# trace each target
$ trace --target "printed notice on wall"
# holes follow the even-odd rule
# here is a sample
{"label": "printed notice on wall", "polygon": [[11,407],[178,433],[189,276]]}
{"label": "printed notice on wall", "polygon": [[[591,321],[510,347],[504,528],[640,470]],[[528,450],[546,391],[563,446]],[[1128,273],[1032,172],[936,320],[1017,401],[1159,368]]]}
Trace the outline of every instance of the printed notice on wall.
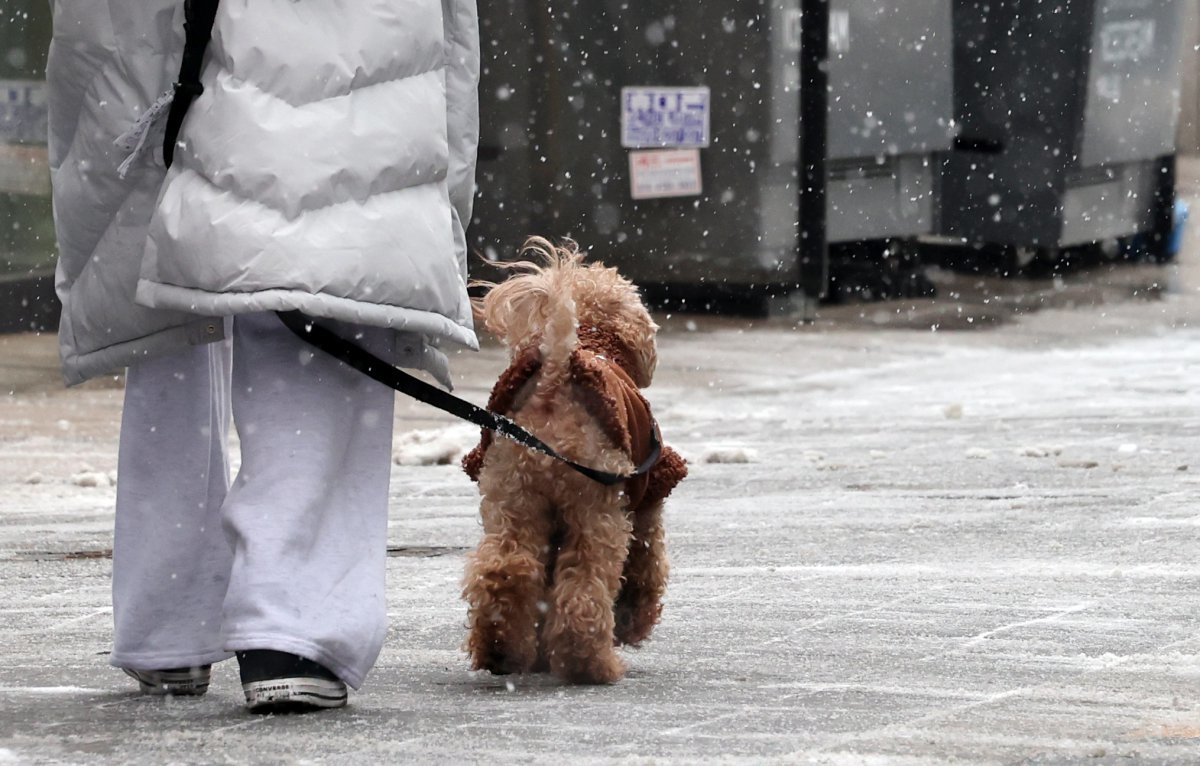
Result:
{"label": "printed notice on wall", "polygon": [[669,149],[630,152],[631,197],[636,200],[673,197],[696,196],[702,193],[699,149]]}
{"label": "printed notice on wall", "polygon": [[709,146],[710,112],[710,91],[708,87],[624,87],[621,91],[622,110],[621,119],[622,146],[629,148],[682,147],[705,147]]}
{"label": "printed notice on wall", "polygon": [[1101,48],[1100,52],[1102,60],[1107,63],[1123,62],[1127,61],[1138,62],[1153,55],[1155,47],[1156,23],[1154,19],[1137,19],[1133,20],[1107,23],[1100,30]]}

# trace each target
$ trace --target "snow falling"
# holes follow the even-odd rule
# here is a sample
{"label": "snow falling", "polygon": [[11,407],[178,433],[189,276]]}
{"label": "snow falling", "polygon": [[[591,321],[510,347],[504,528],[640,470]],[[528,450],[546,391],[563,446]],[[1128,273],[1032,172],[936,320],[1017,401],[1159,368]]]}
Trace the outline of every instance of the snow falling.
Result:
{"label": "snow falling", "polygon": [[[460,467],[480,430],[403,396],[396,398],[387,521],[387,639],[374,669],[347,709],[312,717],[246,715],[235,662],[218,662],[206,697],[149,699],[112,667],[112,548],[124,376],[119,370],[64,389],[59,368],[56,230],[50,176],[54,150],[50,8],[34,0],[11,0],[0,11],[0,587],[0,764],[248,763],[849,764],[1194,763],[1200,738],[1200,635],[1197,631],[1200,443],[1200,101],[1197,94],[1200,12],[1191,0],[728,1],[508,0],[480,3],[479,145],[464,259],[471,279],[498,280],[528,234],[569,238],[637,283],[659,326],[656,379],[645,392],[666,441],[688,460],[690,474],[666,503],[671,574],[661,623],[645,646],[625,652],[629,675],[614,686],[570,686],[542,673],[504,677],[470,670],[464,652],[463,565],[480,537],[479,492]],[[132,217],[139,199],[118,185],[158,172],[148,111],[163,88],[125,83],[99,46],[81,111],[96,116],[70,146],[100,148],[63,168],[121,200],[111,212]],[[483,405],[508,357],[481,326],[478,354],[446,347],[455,394]],[[387,408],[366,407],[352,420],[363,430],[387,426]],[[355,288],[376,304],[386,281],[365,274]],[[141,150],[117,151],[113,141],[140,124]],[[433,351],[409,334],[402,345],[406,361]],[[114,316],[98,310],[84,330],[114,331]],[[375,85],[357,61],[328,67]],[[164,31],[181,17],[165,0],[156,6]],[[353,236],[327,235],[326,250],[353,249]],[[442,145],[434,177],[454,180]],[[232,476],[240,470],[237,429],[230,433]],[[303,350],[299,371],[329,361]],[[364,31],[331,23],[330,38]],[[397,249],[426,232],[398,232]],[[186,581],[172,562],[159,576]],[[804,119],[819,107],[825,130]],[[112,12],[113,35],[129,23]]]}

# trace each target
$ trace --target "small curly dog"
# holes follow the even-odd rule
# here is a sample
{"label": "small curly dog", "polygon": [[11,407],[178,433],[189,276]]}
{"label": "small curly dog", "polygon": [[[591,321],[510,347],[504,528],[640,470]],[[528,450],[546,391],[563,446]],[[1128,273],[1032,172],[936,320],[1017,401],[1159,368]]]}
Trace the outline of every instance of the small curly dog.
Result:
{"label": "small curly dog", "polygon": [[[464,469],[479,485],[484,536],[468,562],[462,594],[469,606],[469,634],[466,644],[474,669],[500,674],[548,671],[569,682],[598,684],[619,681],[626,671],[615,645],[636,645],[648,637],[659,618],[668,571],[662,519],[663,500],[686,474],[686,463],[666,445],[649,473],[606,487],[563,464],[484,430],[480,444],[463,460]],[[536,259],[506,265],[515,274],[473,303],[476,315],[509,349],[510,364],[494,386],[488,408],[510,417],[570,460],[607,472],[625,475],[650,458],[656,426],[640,389],[649,385],[656,365],[655,325],[632,283],[601,263],[585,264],[577,245],[569,240],[558,246],[541,237],[528,238],[521,253]]]}

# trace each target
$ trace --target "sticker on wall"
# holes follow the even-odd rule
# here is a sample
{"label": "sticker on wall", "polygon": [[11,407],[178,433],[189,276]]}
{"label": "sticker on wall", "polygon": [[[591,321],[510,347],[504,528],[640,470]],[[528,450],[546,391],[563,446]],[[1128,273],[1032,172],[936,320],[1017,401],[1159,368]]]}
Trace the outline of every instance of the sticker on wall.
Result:
{"label": "sticker on wall", "polygon": [[710,89],[706,87],[624,87],[621,91],[621,132],[622,146],[629,148],[659,148],[676,147],[699,148],[710,146]]}
{"label": "sticker on wall", "polygon": [[698,149],[669,149],[630,152],[631,195],[634,200],[691,196],[699,196],[702,192],[702,186],[700,166],[700,154]]}
{"label": "sticker on wall", "polygon": [[1152,19],[1136,19],[1134,20],[1106,23],[1101,30],[1101,57],[1104,62],[1113,63],[1130,61],[1136,62],[1149,57],[1154,53],[1156,34],[1156,22]]}

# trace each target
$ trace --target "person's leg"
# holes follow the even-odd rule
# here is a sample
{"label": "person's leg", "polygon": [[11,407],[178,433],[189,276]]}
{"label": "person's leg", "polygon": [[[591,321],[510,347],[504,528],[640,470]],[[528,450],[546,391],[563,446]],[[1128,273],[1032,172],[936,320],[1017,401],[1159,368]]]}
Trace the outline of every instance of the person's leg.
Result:
{"label": "person's leg", "polygon": [[[290,333],[272,313],[241,315],[234,319],[233,412],[242,447],[242,465],[222,511],[234,552],[234,563],[224,611],[225,649],[240,651],[268,649],[298,655],[323,665],[356,689],[378,656],[386,631],[385,577],[388,491],[391,460],[394,392],[312,348]],[[331,323],[386,359],[394,343],[394,331],[380,328],[352,328]]]}
{"label": "person's leg", "polygon": [[229,415],[229,344],[223,342],[189,348],[136,365],[128,370],[120,439],[113,563],[114,648],[110,658],[111,665],[139,672],[204,666],[231,656],[222,646],[221,617],[232,553],[222,528],[220,512],[229,483],[226,444]]}

